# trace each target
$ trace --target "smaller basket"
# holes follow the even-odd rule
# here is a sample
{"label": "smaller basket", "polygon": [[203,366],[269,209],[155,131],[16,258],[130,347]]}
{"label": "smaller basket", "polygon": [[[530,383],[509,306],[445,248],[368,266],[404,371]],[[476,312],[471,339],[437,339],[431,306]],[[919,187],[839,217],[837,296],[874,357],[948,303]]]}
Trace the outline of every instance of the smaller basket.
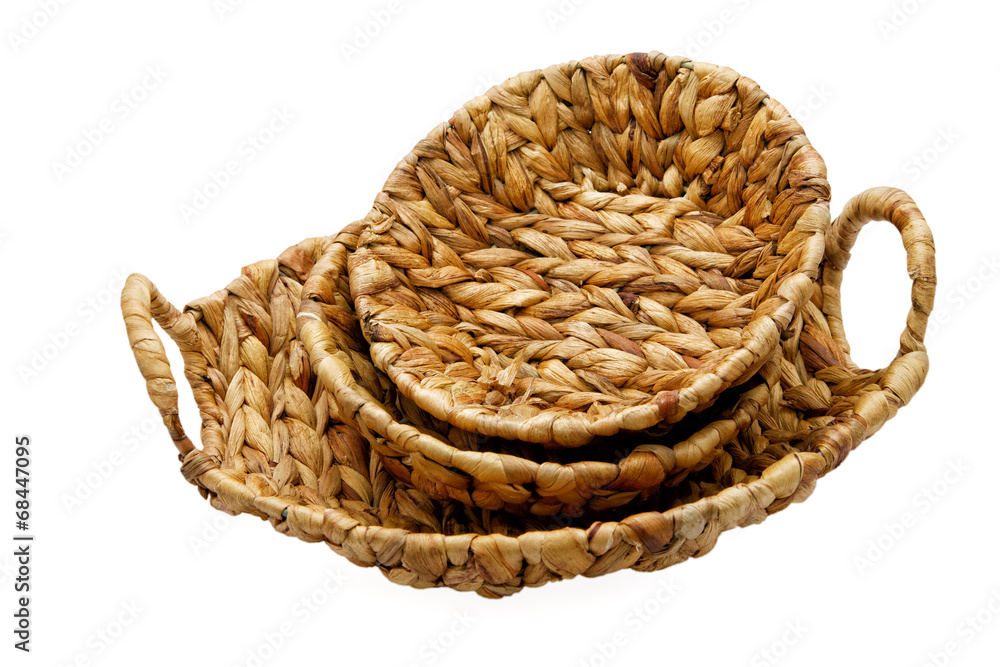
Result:
{"label": "smaller basket", "polygon": [[[812,292],[830,219],[825,165],[793,117],[753,82],[730,69],[656,53],[586,59],[520,74],[472,100],[418,144],[398,165],[377,197],[349,264],[351,292],[375,366],[421,409],[466,431],[553,447],[578,447],[598,438],[675,422],[753,376],[777,347],[781,334]],[[366,427],[385,435],[373,421]]]}
{"label": "smaller basket", "polygon": [[[317,265],[334,243],[346,250],[352,234],[305,241],[274,260],[250,265],[228,287],[177,311],[144,276],[130,275],[122,294],[122,309],[131,348],[149,392],[180,454],[182,472],[216,508],[231,514],[248,513],[267,520],[280,532],[311,542],[323,542],[358,565],[378,567],[393,582],[422,588],[442,585],[492,598],[509,595],[526,587],[578,576],[598,576],[622,569],[657,570],[709,552],[723,531],[756,523],[811,494],[817,479],[842,463],[849,453],[909,401],[927,376],[927,358],[923,340],[935,290],[934,243],[919,210],[902,191],[879,187],[849,201],[828,238],[821,311],[807,304],[783,351],[794,369],[785,381],[775,384],[757,419],[709,465],[640,510],[620,512],[606,520],[583,524],[569,517],[523,517],[477,509],[452,501],[438,501],[393,479],[363,438],[342,422],[329,388],[338,386],[329,358],[310,359],[296,333],[295,314],[301,295],[326,288],[323,281],[303,283],[309,273],[329,274]],[[884,369],[869,372],[851,363],[840,312],[840,280],[859,230],[870,219],[889,219],[901,233],[913,286],[911,307],[897,357]],[[179,346],[200,413],[203,449],[195,448],[180,425],[177,390],[163,347],[151,324],[154,319]],[[335,343],[353,354],[358,345],[355,321],[337,318],[339,307],[328,307]],[[307,315],[298,322],[315,327],[316,317]]]}

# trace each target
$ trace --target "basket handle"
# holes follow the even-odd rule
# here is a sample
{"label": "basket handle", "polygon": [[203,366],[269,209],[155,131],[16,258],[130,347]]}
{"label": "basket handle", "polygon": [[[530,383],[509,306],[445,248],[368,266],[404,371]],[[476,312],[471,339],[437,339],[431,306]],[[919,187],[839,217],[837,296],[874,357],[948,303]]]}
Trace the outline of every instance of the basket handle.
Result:
{"label": "basket handle", "polygon": [[844,330],[840,300],[840,291],[843,272],[850,258],[850,251],[854,245],[861,229],[871,220],[886,220],[893,224],[900,234],[906,251],[908,275],[912,278],[911,305],[900,341],[900,349],[897,356],[885,371],[889,371],[909,353],[926,353],[924,341],[929,315],[932,311],[936,286],[935,247],[931,232],[922,214],[910,196],[899,188],[877,187],[866,190],[850,199],[829,229],[826,239],[826,259],[823,278],[824,284],[824,310],[827,314],[832,336],[849,356],[850,350]]}
{"label": "basket handle", "polygon": [[193,314],[180,312],[164,298],[150,280],[139,274],[131,274],[126,280],[121,297],[121,306],[129,341],[135,360],[144,379],[149,397],[159,411],[165,425],[176,447],[182,456],[186,456],[196,449],[185,433],[179,417],[177,387],[163,346],[152,325],[153,318],[178,345],[187,362],[188,355],[197,355],[199,348],[199,340]]}

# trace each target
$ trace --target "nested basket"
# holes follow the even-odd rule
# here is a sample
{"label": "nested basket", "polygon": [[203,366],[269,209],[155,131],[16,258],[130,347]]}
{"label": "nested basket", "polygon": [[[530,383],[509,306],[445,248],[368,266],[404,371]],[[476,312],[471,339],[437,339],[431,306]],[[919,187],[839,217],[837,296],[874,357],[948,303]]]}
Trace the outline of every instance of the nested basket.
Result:
{"label": "nested basket", "polygon": [[[515,443],[461,430],[422,411],[397,390],[380,393],[389,382],[374,383],[365,379],[380,375],[363,355],[342,349],[333,341],[334,322],[354,315],[342,307],[349,299],[342,247],[331,245],[316,265],[303,296],[299,320],[300,336],[316,369],[324,378],[343,419],[365,436],[388,470],[398,479],[438,499],[451,499],[489,509],[502,509],[516,513],[581,515],[589,510],[603,511],[646,497],[710,463],[722,445],[732,442],[739,431],[751,424],[761,405],[768,399],[770,385],[777,381],[781,372],[776,355],[752,387],[732,394],[731,403],[696,421],[692,415],[683,438],[677,432],[632,434],[631,438],[615,437],[614,447],[599,442],[592,447],[546,453],[530,443]],[[565,453],[584,454],[568,461]],[[353,238],[342,235],[349,250]]]}
{"label": "nested basket", "polygon": [[[727,387],[747,381],[776,349],[780,336],[812,293],[829,223],[829,192],[824,163],[788,112],[750,80],[727,68],[652,53],[592,58],[519,74],[464,105],[449,122],[437,127],[400,162],[377,197],[349,265],[351,292],[374,363],[419,408],[468,432],[555,447],[577,447],[601,437],[679,422],[687,413],[716,399]],[[365,425],[392,442],[383,419]]]}
{"label": "nested basket", "polygon": [[[286,250],[278,260],[249,265],[231,285],[178,311],[143,276],[130,275],[121,298],[129,341],[150,395],[180,453],[182,473],[219,509],[233,514],[248,513],[269,520],[278,531],[312,542],[323,541],[358,565],[377,566],[393,581],[417,587],[446,586],[494,598],[563,578],[600,575],[626,568],[653,571],[710,551],[722,531],[755,523],[810,494],[817,478],[830,471],[912,397],[926,376],[927,360],[923,339],[934,296],[933,240],[917,208],[902,191],[880,187],[852,199],[829,232],[821,291],[815,288],[782,342],[782,375],[756,419],[706,467],[635,511],[622,509],[590,524],[567,517],[526,517],[476,508],[454,501],[438,501],[392,478],[364,438],[340,420],[328,360],[308,357],[297,332],[326,321],[337,350],[364,358],[363,343],[350,317],[338,319],[350,307],[329,296],[327,306],[311,299],[295,324],[301,296],[327,290],[326,280],[308,280],[309,275],[329,274],[322,257],[346,257],[352,234],[340,236],[342,251],[326,252],[338,239],[312,239]],[[885,370],[867,371],[851,363],[840,314],[839,282],[858,232],[869,219],[889,219],[902,234],[912,286],[912,304],[897,357]],[[177,410],[177,390],[162,345],[151,324],[154,318],[179,346],[202,419],[202,449],[195,448],[183,431]],[[380,391],[373,377],[370,390]]]}

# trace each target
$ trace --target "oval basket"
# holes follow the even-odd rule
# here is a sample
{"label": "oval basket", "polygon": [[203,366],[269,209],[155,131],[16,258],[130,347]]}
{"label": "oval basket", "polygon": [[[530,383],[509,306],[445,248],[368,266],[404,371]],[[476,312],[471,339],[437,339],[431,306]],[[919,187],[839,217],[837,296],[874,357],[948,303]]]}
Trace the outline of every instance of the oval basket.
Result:
{"label": "oval basket", "polygon": [[[178,311],[142,276],[130,275],[121,297],[128,338],[148,392],[180,454],[182,473],[219,509],[232,514],[247,513],[268,520],[279,531],[310,542],[323,542],[358,565],[379,567],[391,581],[416,587],[446,586],[496,598],[553,580],[606,574],[620,569],[657,570],[710,551],[722,531],[755,523],[811,494],[817,479],[834,468],[911,399],[927,375],[927,357],[923,341],[935,287],[932,237],[917,208],[902,191],[880,187],[852,199],[829,232],[820,309],[807,303],[782,346],[790,377],[775,385],[757,420],[707,466],[661,497],[647,509],[582,525],[567,517],[521,517],[434,499],[393,479],[363,438],[342,422],[330,392],[329,361],[309,358],[296,332],[295,311],[302,294],[326,288],[320,282],[301,284],[337,238],[311,239],[287,250],[279,259],[247,266],[242,276],[227,287]],[[858,231],[869,219],[889,219],[902,234],[912,286],[912,304],[897,356],[886,369],[867,371],[851,363],[840,314],[839,283]],[[182,429],[177,408],[177,389],[153,320],[178,344],[202,419],[202,449],[195,448]],[[354,354],[359,341],[347,332],[357,325],[345,319],[330,326],[335,343]],[[321,325],[314,312],[299,318],[299,330]],[[340,236],[345,258],[350,240]]]}
{"label": "oval basket", "polygon": [[731,385],[746,382],[776,348],[780,336],[812,292],[829,222],[829,188],[823,161],[787,110],[750,80],[727,68],[652,53],[592,58],[519,74],[467,103],[448,122],[434,129],[397,166],[376,199],[349,265],[351,291],[374,362],[419,408],[468,432],[558,447],[582,446],[597,437],[675,423]]}

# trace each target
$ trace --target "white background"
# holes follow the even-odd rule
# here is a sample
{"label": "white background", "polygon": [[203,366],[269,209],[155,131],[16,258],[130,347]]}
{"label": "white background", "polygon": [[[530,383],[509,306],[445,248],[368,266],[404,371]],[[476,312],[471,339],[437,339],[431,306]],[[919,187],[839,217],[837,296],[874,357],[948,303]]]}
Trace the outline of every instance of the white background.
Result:
{"label": "white background", "polygon": [[[0,609],[3,664],[392,665],[585,665],[698,663],[707,665],[994,664],[1000,649],[1000,581],[995,483],[1000,457],[996,424],[997,244],[997,4],[889,0],[813,3],[772,0],[679,2],[435,2],[428,0],[280,3],[246,0],[230,8],[212,0],[65,2],[47,20],[35,0],[6,0],[0,18],[0,170],[0,264],[3,268],[3,441],[0,489]],[[141,270],[178,306],[223,287],[249,262],[270,258],[305,237],[329,234],[364,214],[397,160],[464,101],[516,72],[593,55],[657,49],[729,66],[755,79],[798,118],[828,166],[835,215],[850,196],[874,185],[899,184],[916,199],[937,237],[939,296],[930,335],[931,375],[914,402],[819,485],[812,498],[751,528],[727,532],[709,555],[652,575],[632,572],[552,584],[496,602],[445,589],[417,591],[388,583],[377,570],[356,568],[323,546],[286,538],[252,516],[230,519],[211,508],[179,474],[175,451],[156,419],[128,348],[117,302],[123,274]],[[893,358],[909,299],[902,247],[892,226],[873,224],[862,234],[844,285],[846,320],[856,362],[876,368]],[[13,439],[28,433],[33,441],[33,642],[30,656],[12,649]],[[201,213],[186,221],[180,211],[229,159],[241,160],[241,171]],[[250,161],[240,144],[266,125],[277,107],[295,119]],[[54,166],[106,120],[111,132],[68,174]],[[384,22],[365,43],[358,36],[375,12]],[[194,434],[199,417],[185,394],[183,419]],[[267,637],[287,633],[276,652],[267,647]],[[312,596],[321,602],[306,614],[300,600]],[[146,68],[161,69],[163,81],[146,78]],[[123,93],[135,103],[124,118]]]}

